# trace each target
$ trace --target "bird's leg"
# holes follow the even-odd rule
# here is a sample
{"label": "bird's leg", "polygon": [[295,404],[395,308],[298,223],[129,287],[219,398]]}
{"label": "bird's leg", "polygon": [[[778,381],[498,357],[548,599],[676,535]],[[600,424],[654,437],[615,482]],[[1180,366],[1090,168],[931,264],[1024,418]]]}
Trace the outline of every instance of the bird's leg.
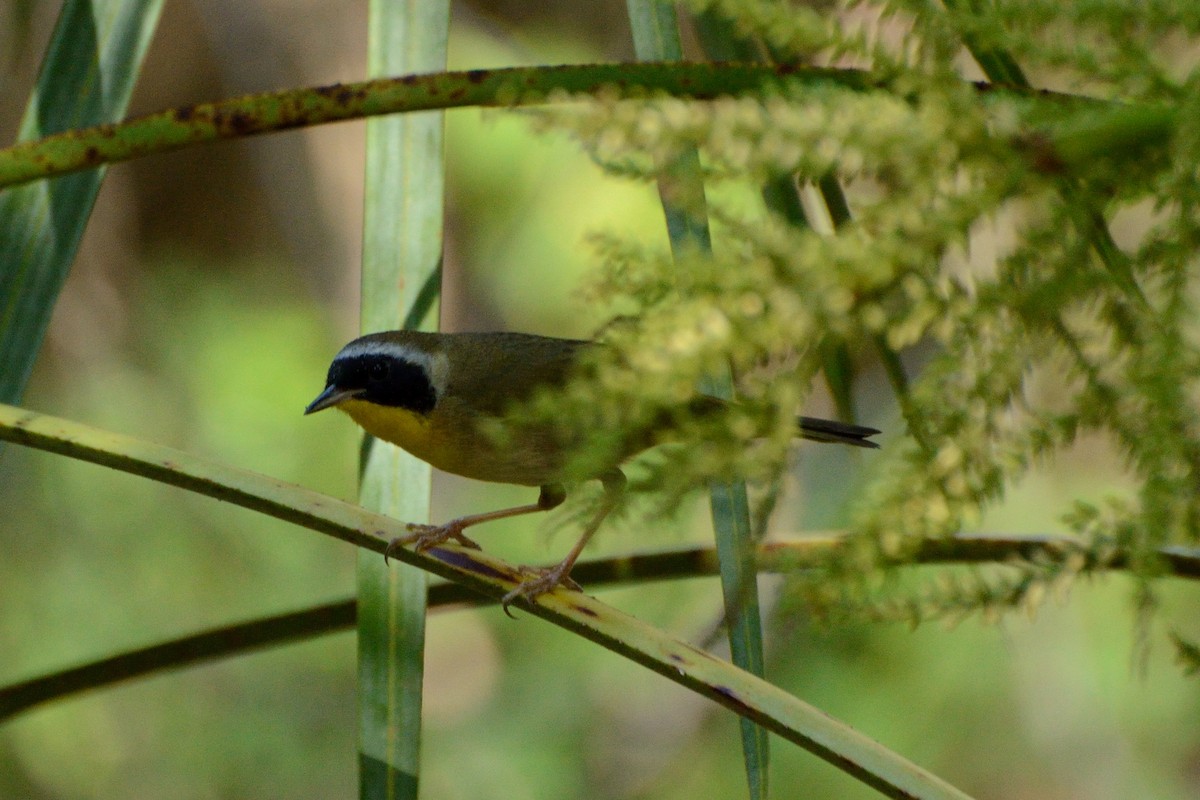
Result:
{"label": "bird's leg", "polygon": [[409,524],[405,527],[411,534],[393,539],[385,550],[385,562],[400,546],[413,545],[419,553],[452,539],[465,547],[473,549],[481,549],[478,544],[464,534],[464,529],[482,523],[551,509],[561,504],[565,498],[565,490],[560,484],[541,486],[537,503],[455,518],[441,525]]}
{"label": "bird's leg", "polygon": [[559,564],[549,569],[536,571],[536,576],[526,580],[502,598],[501,604],[507,614],[509,605],[519,598],[532,600],[560,585],[566,585],[570,588],[580,589],[569,577],[570,571],[586,546],[601,524],[617,504],[625,488],[626,478],[619,469],[614,469],[599,476],[603,484],[605,495],[601,506],[585,528],[579,539],[566,556]]}

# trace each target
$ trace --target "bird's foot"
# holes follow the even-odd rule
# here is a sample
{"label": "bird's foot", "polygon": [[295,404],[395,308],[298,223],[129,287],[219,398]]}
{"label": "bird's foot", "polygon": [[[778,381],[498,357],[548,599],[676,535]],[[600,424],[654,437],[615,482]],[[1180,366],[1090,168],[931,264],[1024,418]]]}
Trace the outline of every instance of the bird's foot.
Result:
{"label": "bird's foot", "polygon": [[560,564],[554,567],[547,569],[522,568],[522,573],[530,576],[502,598],[501,603],[502,608],[509,617],[513,616],[509,610],[509,606],[518,599],[532,601],[541,595],[552,591],[559,586],[581,592],[581,586],[568,576],[569,567],[565,564]]}
{"label": "bird's foot", "polygon": [[482,550],[478,544],[463,533],[465,526],[460,518],[440,525],[419,524],[411,523],[405,526],[410,535],[394,538],[385,549],[385,563],[396,550],[404,546],[413,545],[416,552],[423,552],[431,548],[452,540],[469,549]]}

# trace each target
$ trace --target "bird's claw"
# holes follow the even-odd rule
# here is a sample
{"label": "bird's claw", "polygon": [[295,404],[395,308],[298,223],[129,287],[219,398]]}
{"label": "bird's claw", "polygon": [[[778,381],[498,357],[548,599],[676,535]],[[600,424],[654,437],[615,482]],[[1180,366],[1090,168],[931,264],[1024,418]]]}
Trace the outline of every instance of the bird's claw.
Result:
{"label": "bird's claw", "polygon": [[501,599],[501,606],[506,615],[513,617],[508,607],[520,598],[531,602],[538,597],[552,591],[559,586],[576,591],[582,591],[582,587],[566,574],[562,564],[552,568],[544,569],[522,568],[522,574],[531,576],[523,581]]}
{"label": "bird's claw", "polygon": [[411,544],[417,552],[424,552],[431,548],[452,540],[469,549],[481,550],[481,546],[463,533],[464,526],[456,520],[440,525],[436,525],[409,523],[406,527],[410,535],[395,538],[388,545],[384,553],[385,565],[397,549]]}
{"label": "bird's claw", "polygon": [[457,519],[440,525],[436,525],[409,523],[405,527],[411,534],[399,539],[403,544],[412,544],[418,552],[422,552],[452,539],[464,547],[470,549],[481,550],[481,546],[463,533],[465,526]]}

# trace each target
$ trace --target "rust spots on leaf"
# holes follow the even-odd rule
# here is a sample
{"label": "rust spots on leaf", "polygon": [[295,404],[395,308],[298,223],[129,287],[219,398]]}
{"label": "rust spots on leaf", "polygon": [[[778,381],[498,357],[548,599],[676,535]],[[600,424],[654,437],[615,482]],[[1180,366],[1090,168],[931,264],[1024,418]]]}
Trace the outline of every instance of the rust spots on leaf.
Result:
{"label": "rust spots on leaf", "polygon": [[214,127],[221,135],[247,135],[256,131],[260,128],[259,120],[253,115],[243,111],[217,112],[213,118]]}
{"label": "rust spots on leaf", "polygon": [[573,603],[571,606],[573,610],[584,616],[592,618],[598,618],[599,616],[595,610],[578,604]]}
{"label": "rust spots on leaf", "polygon": [[361,99],[365,94],[363,90],[350,87],[340,83],[336,83],[327,86],[319,87],[315,90],[317,94],[339,105],[348,105]]}

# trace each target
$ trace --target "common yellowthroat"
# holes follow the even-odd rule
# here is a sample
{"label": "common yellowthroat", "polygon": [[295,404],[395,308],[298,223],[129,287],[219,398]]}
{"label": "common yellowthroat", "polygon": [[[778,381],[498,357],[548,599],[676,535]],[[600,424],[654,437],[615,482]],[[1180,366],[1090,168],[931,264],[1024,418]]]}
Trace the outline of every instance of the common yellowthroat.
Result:
{"label": "common yellowthroat", "polygon": [[[499,442],[495,431],[506,424],[508,412],[539,390],[566,384],[585,349],[599,346],[590,342],[516,333],[434,333],[391,331],[365,335],[347,344],[332,360],[324,389],[305,410],[306,415],[334,406],[345,412],[369,434],[397,445],[440,470],[478,480],[541,487],[537,503],[457,518],[441,525],[408,525],[413,535],[392,541],[387,550],[409,543],[422,550],[452,539],[468,547],[479,547],[462,532],[479,523],[550,509],[565,501],[564,481],[597,477],[605,487],[605,500],[561,563],[528,579],[502,600],[505,607],[519,597],[533,598],[563,583],[573,586],[568,574],[585,546],[615,504],[626,482],[618,462],[654,444],[654,431],[632,435],[617,461],[588,475],[566,474],[570,454],[553,432],[513,421],[510,435]],[[800,416],[796,432],[801,438],[873,448],[874,428]],[[723,407],[723,402],[700,394],[694,404],[698,412]]]}

